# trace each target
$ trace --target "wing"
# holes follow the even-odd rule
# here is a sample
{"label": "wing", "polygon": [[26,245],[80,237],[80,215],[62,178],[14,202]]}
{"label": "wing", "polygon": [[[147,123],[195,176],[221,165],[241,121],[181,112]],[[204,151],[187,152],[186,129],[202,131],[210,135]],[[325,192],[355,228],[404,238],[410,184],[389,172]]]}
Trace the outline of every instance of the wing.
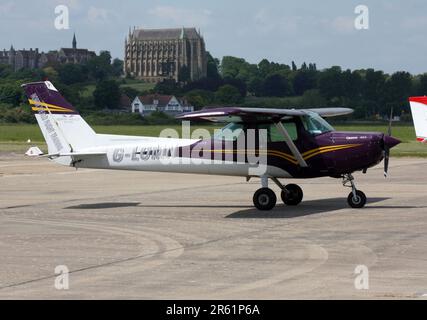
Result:
{"label": "wing", "polygon": [[351,114],[354,110],[347,108],[324,108],[302,109],[280,109],[258,108],[240,108],[230,107],[228,108],[221,108],[209,109],[178,115],[176,119],[189,120],[206,120],[214,122],[250,122],[271,121],[276,122],[287,117],[302,116],[310,112],[314,112],[323,117],[330,117]]}

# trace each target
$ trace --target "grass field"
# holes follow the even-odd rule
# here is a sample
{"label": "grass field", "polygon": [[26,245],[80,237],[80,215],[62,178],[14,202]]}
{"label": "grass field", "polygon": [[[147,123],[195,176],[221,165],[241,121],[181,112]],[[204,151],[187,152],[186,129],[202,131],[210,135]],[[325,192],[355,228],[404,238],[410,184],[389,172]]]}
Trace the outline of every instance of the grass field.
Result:
{"label": "grass field", "polygon": [[[24,152],[31,145],[36,145],[44,147],[44,141],[37,125],[19,124],[0,124],[0,152]],[[393,125],[393,135],[404,142],[392,149],[392,156],[404,156],[427,157],[427,146],[415,141],[415,134],[413,126],[409,125]],[[158,136],[163,129],[172,128],[176,130],[180,133],[181,126],[168,126],[94,126],[94,130],[98,133],[118,134],[142,136]],[[359,125],[336,125],[335,128],[340,131],[362,131],[387,132],[387,125],[378,124],[372,125],[357,124]],[[219,126],[209,126],[202,126],[211,132]],[[193,124],[192,129],[200,128]],[[31,143],[26,143],[29,138]]]}
{"label": "grass field", "polygon": [[122,88],[129,87],[139,91],[140,92],[148,91],[154,88],[155,84],[153,83],[147,83],[135,80],[131,80],[127,79],[126,82],[126,84],[121,84],[120,87]]}

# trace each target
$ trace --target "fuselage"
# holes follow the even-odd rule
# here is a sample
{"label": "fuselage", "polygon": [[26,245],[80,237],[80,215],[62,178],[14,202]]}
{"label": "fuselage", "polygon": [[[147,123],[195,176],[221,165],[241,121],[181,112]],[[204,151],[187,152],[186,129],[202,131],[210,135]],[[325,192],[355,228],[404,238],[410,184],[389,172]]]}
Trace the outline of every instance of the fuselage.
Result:
{"label": "fuselage", "polygon": [[[87,157],[72,165],[77,167],[126,170],[190,173],[238,176],[259,176],[257,168],[264,167],[266,175],[279,178],[312,178],[325,176],[338,177],[344,174],[366,169],[374,166],[381,162],[384,156],[384,134],[372,132],[344,132],[332,131],[314,135],[302,132],[294,142],[307,164],[306,168],[300,167],[284,141],[268,141],[263,148],[257,140],[251,148],[246,140],[246,145],[239,145],[238,141],[226,141],[214,138],[198,140],[192,139],[176,139],[141,137],[104,136],[107,145],[88,150],[106,152],[106,157]],[[388,143],[397,145],[397,140]]]}

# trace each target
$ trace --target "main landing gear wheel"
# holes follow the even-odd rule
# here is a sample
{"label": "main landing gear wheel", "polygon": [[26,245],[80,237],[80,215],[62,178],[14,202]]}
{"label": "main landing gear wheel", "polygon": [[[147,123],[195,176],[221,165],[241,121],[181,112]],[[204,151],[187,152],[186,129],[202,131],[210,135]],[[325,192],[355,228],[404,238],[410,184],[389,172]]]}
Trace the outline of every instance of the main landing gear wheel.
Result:
{"label": "main landing gear wheel", "polygon": [[365,205],[367,200],[366,196],[362,191],[358,190],[355,191],[356,194],[354,196],[353,192],[350,192],[347,199],[348,204],[353,208],[363,208]]}
{"label": "main landing gear wheel", "polygon": [[275,194],[271,189],[267,188],[262,188],[258,190],[254,194],[253,198],[253,202],[255,206],[257,209],[265,211],[273,209],[276,204],[277,198]]}
{"label": "main landing gear wheel", "polygon": [[294,184],[289,184],[285,186],[285,190],[282,190],[281,195],[282,200],[286,205],[293,206],[300,204],[303,198],[303,192],[301,188],[298,185]]}

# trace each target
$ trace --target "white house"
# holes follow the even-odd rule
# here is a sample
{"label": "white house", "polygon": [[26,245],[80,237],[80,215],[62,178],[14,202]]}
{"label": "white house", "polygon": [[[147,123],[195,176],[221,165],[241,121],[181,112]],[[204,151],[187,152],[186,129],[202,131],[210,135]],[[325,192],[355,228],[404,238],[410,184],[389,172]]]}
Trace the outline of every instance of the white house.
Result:
{"label": "white house", "polygon": [[131,105],[132,113],[139,112],[143,117],[155,111],[160,111],[171,115],[175,115],[181,113],[190,112],[194,111],[194,107],[188,104],[185,98],[179,99],[174,96],[170,95],[166,95],[150,94],[151,95],[139,96],[135,97]]}

